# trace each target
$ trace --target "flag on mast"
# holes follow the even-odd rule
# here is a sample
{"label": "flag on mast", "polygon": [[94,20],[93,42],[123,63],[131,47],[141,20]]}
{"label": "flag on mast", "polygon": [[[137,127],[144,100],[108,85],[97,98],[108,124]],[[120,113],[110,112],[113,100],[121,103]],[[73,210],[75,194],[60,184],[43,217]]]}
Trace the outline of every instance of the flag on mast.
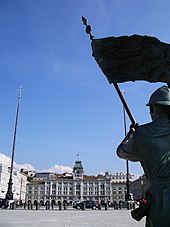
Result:
{"label": "flag on mast", "polygon": [[98,39],[92,39],[92,54],[101,69],[107,78],[110,83],[120,83],[128,81],[144,80],[150,82],[170,82],[170,44],[163,43],[154,37],[137,35],[128,36],[109,37]]}

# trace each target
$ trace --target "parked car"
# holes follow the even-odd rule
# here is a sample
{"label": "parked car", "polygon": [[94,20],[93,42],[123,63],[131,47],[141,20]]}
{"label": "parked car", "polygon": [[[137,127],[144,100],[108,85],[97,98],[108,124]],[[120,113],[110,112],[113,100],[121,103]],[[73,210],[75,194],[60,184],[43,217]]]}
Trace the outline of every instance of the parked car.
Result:
{"label": "parked car", "polygon": [[7,209],[9,205],[8,201],[5,199],[4,198],[0,198],[0,208],[5,209]]}
{"label": "parked car", "polygon": [[88,201],[84,201],[73,204],[73,208],[77,208],[75,209],[79,210],[83,208],[83,206],[88,209],[89,208],[93,209],[94,211],[97,207],[96,201],[90,200],[86,200]]}

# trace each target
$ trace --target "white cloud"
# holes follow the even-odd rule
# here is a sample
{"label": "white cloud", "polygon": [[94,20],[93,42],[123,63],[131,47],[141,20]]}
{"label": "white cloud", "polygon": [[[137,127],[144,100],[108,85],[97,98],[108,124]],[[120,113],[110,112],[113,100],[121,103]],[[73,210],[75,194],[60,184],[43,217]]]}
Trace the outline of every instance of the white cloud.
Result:
{"label": "white cloud", "polygon": [[[24,164],[18,164],[14,162],[14,169],[15,169],[19,171],[21,170],[19,169],[32,170],[39,172],[52,172],[57,173],[72,172],[72,168],[67,166],[59,165],[56,164],[48,169],[44,169],[40,170],[35,169],[32,165],[28,163]],[[11,165],[11,159],[5,155],[1,153],[0,154],[0,165],[1,163],[3,164],[10,167]]]}
{"label": "white cloud", "polygon": [[72,172],[72,168],[67,166],[59,165],[55,164],[55,165],[51,167],[48,169],[46,169],[38,171],[39,172],[46,172],[61,173],[68,172]]}
{"label": "white cloud", "polygon": [[26,163],[27,164],[18,164],[14,163],[14,168],[19,171],[22,169],[30,171],[32,170],[36,171],[34,167],[30,164]]}
{"label": "white cloud", "polygon": [[[19,169],[31,170],[35,170],[35,168],[30,164],[25,163],[27,164],[18,164],[14,162],[14,169],[18,170],[19,171],[21,170]],[[0,154],[0,163],[4,164],[5,165],[10,167],[11,165],[11,158],[10,158],[7,156],[1,153]]]}
{"label": "white cloud", "polygon": [[5,155],[1,153],[0,154],[0,165],[1,163],[7,166],[10,166],[11,164],[11,159]]}

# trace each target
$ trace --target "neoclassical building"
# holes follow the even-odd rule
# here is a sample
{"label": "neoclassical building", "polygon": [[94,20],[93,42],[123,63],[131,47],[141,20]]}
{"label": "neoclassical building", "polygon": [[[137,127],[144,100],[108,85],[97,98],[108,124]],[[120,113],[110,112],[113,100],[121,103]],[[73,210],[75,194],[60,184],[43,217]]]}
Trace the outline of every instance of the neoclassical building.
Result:
{"label": "neoclassical building", "polygon": [[37,173],[33,179],[27,184],[27,188],[26,201],[27,202],[34,204],[38,202],[40,204],[44,204],[47,202],[55,204],[60,203],[66,202],[71,204],[76,201],[91,200],[95,200],[102,203],[107,202],[113,203],[114,201],[118,202],[120,201],[125,201],[126,185],[126,175],[122,173],[117,173],[112,175],[107,173],[103,175],[93,176],[88,176],[84,174],[84,170],[81,161],[76,161],[72,173],[57,174],[49,173]]}

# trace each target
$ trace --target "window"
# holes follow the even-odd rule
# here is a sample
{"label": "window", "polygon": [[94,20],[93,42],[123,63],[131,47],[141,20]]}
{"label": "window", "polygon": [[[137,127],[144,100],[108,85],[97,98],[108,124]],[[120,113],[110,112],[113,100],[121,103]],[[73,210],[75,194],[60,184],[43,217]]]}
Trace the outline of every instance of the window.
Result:
{"label": "window", "polygon": [[87,186],[84,186],[83,189],[83,195],[87,195]]}
{"label": "window", "polygon": [[109,191],[110,191],[110,186],[106,186],[106,190]]}
{"label": "window", "polygon": [[101,184],[100,187],[102,189],[104,189],[104,184]]}
{"label": "window", "polygon": [[93,195],[93,191],[89,191],[89,195]]}
{"label": "window", "polygon": [[65,187],[64,186],[64,190],[63,194],[66,195],[67,195],[67,191],[69,191],[67,189],[69,188]]}
{"label": "window", "polygon": [[104,195],[104,191],[101,191],[100,194],[103,195]]}
{"label": "window", "polygon": [[80,190],[80,185],[78,183],[76,186],[76,190]]}

